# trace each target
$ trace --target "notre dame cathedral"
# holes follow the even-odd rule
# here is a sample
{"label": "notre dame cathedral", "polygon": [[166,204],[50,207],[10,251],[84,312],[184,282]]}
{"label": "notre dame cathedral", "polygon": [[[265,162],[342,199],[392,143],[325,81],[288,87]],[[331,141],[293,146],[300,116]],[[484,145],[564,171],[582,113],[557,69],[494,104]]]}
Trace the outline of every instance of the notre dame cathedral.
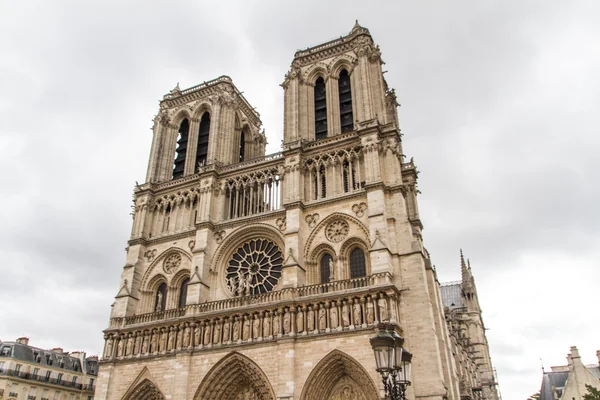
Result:
{"label": "notre dame cathedral", "polygon": [[408,399],[499,399],[471,266],[461,257],[462,281],[441,286],[423,243],[417,198],[417,171],[413,161],[404,159],[395,94],[383,78],[381,52],[367,29],[356,24],[346,36],[297,52],[284,79],[284,137],[281,152],[265,156],[266,139],[259,115],[226,75],[184,90],[177,87],[164,96],[155,120],[146,182],[135,187],[133,225],[123,272],[108,328],[104,332],[105,344],[95,396],[96,400],[240,400],[244,399],[373,400],[386,398],[369,341],[383,322],[405,339],[404,347],[412,353],[412,381],[407,394]]}

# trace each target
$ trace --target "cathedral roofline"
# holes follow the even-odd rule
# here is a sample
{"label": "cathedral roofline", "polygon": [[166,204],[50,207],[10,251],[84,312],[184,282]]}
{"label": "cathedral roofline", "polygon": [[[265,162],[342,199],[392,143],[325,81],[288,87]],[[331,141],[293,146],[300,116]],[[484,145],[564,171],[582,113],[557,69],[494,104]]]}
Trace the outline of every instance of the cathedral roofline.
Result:
{"label": "cathedral roofline", "polygon": [[178,83],[171,91],[163,96],[163,100],[160,101],[161,108],[169,108],[175,106],[178,100],[183,100],[185,102],[192,100],[199,96],[191,96],[194,94],[205,91],[207,95],[212,93],[215,87],[221,84],[229,85],[233,90],[233,91],[242,101],[246,107],[246,111],[250,111],[260,123],[260,115],[244,96],[242,92],[237,88],[233,82],[232,78],[226,75],[222,75],[216,78],[191,87],[186,89],[181,90]]}
{"label": "cathedral roofline", "polygon": [[[303,60],[310,56],[314,57],[318,55],[322,56],[324,55],[328,57],[336,55],[338,52],[332,52],[331,50],[348,43],[360,36],[368,36],[372,42],[372,38],[368,29],[359,25],[357,20],[352,30],[345,36],[341,36],[338,38],[301,50],[297,50],[294,56],[294,62],[298,61]],[[344,48],[341,52],[346,51]]]}

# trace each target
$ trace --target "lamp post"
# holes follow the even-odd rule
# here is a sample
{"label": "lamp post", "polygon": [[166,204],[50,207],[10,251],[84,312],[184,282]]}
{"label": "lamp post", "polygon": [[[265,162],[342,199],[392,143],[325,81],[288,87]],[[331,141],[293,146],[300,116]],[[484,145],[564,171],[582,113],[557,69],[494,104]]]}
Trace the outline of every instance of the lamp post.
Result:
{"label": "lamp post", "polygon": [[373,349],[376,363],[377,371],[381,376],[386,396],[391,400],[406,400],[406,390],[410,383],[411,364],[412,354],[407,351],[402,347],[404,339],[399,336],[392,327],[382,325],[376,336],[370,339],[371,345]]}

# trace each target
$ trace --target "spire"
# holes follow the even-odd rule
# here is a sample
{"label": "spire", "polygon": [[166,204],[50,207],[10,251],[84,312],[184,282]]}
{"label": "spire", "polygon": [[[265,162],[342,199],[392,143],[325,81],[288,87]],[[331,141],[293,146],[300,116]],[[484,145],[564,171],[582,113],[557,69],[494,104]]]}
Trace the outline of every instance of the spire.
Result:
{"label": "spire", "polygon": [[469,272],[465,263],[465,259],[464,258],[462,249],[460,249],[461,269],[461,274],[463,283],[465,283],[468,281],[469,273]]}
{"label": "spire", "polygon": [[358,22],[358,20],[355,20],[355,24],[350,32],[350,34],[351,34],[362,28]]}

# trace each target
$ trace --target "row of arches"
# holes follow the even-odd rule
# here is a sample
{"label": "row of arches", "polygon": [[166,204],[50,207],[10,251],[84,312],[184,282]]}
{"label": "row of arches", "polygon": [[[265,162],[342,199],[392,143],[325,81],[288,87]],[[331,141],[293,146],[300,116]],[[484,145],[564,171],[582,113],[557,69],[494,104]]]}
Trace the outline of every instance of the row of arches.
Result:
{"label": "row of arches", "polygon": [[[300,400],[375,400],[379,398],[376,385],[363,366],[355,359],[346,353],[336,349],[332,351],[319,361],[308,376],[302,387]],[[225,356],[212,367],[194,394],[193,400],[276,400],[276,395],[267,375],[258,364],[243,354],[236,352],[232,352]],[[163,393],[146,367],[142,371],[121,400],[163,400],[168,397]]]}
{"label": "row of arches", "polygon": [[[352,131],[354,128],[351,79],[348,70],[344,68],[340,72],[337,80],[338,84],[338,97],[339,113],[341,133]],[[323,76],[318,76],[314,83],[314,111],[315,133],[315,140],[320,140],[328,137],[328,121],[327,86]]]}

